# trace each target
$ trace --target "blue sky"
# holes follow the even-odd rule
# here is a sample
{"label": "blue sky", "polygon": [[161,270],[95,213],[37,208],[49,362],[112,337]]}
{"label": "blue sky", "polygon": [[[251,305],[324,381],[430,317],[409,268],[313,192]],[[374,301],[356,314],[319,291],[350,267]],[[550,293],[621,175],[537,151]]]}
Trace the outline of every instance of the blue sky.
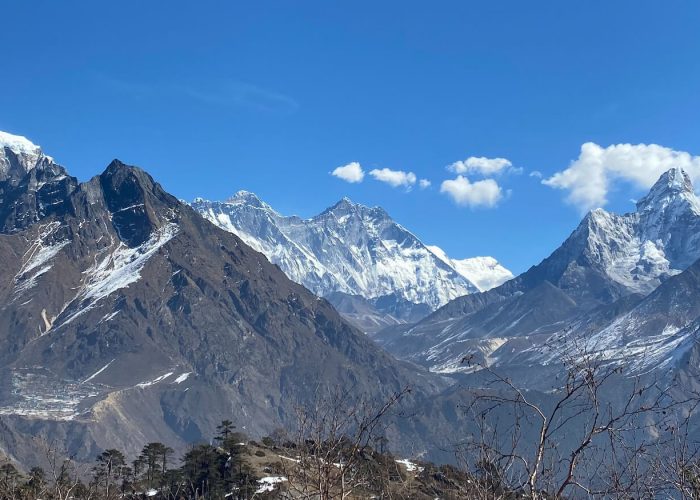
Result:
{"label": "blue sky", "polygon": [[[368,205],[380,205],[427,243],[440,245],[454,258],[492,254],[517,273],[546,257],[575,227],[586,209],[601,204],[612,210],[627,211],[661,169],[675,161],[700,175],[700,34],[700,3],[695,1],[479,2],[358,1],[164,2],[124,1],[116,2],[9,1],[3,5],[0,129],[29,137],[82,180],[99,173],[113,157],[144,167],[177,197],[223,199],[241,188],[254,191],[284,214],[314,215],[344,195]],[[512,166],[495,173],[461,164],[463,181],[445,167],[470,158],[507,159]],[[369,172],[384,169],[414,173],[416,182],[410,190],[375,180]],[[362,183],[347,183],[329,174],[332,170],[357,161],[366,175]],[[487,177],[500,191],[482,197]],[[547,186],[532,171],[547,179],[562,173]],[[449,193],[459,193],[465,206],[458,205]],[[431,187],[420,189],[418,179],[429,179]],[[583,143],[599,144],[588,148],[580,158]],[[658,144],[664,148],[651,149],[637,144]],[[605,149],[626,142],[633,147]]]}

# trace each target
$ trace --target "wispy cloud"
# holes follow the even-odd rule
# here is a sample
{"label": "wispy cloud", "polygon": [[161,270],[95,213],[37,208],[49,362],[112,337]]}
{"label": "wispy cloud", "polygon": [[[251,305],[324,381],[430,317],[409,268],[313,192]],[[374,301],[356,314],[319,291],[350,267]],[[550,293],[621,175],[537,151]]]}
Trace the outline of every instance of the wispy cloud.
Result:
{"label": "wispy cloud", "polygon": [[297,111],[300,106],[296,100],[282,93],[253,84],[233,79],[223,79],[205,82],[143,81],[127,80],[96,73],[95,78],[99,85],[114,91],[131,95],[135,98],[185,100],[202,104],[233,109],[242,108],[260,112],[280,114],[291,114]]}
{"label": "wispy cloud", "polygon": [[277,112],[290,114],[298,110],[299,104],[293,99],[283,94],[251,84],[232,80],[226,80],[210,86],[196,87],[180,85],[175,87],[180,89],[183,94],[203,103],[231,107],[245,107],[269,113]]}
{"label": "wispy cloud", "polygon": [[459,174],[464,174],[477,173],[486,176],[490,176],[501,173],[508,170],[514,170],[511,160],[504,158],[470,157],[465,160],[457,161],[447,166],[447,170]]}
{"label": "wispy cloud", "polygon": [[419,186],[421,189],[425,189],[431,186],[431,181],[426,179],[420,179],[419,182]]}

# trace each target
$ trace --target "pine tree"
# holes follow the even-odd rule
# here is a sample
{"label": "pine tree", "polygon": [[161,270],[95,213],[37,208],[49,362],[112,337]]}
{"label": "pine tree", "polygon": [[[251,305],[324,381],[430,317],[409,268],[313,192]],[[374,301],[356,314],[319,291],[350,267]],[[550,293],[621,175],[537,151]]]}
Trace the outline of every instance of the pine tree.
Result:
{"label": "pine tree", "polygon": [[186,453],[183,459],[183,464],[182,471],[192,496],[197,497],[197,495],[207,498],[214,497],[222,492],[223,483],[222,478],[222,472],[225,467],[227,457],[219,452],[216,448],[210,445],[198,445]]}
{"label": "pine tree", "polygon": [[223,420],[217,427],[218,435],[214,438],[222,443],[226,442],[233,431],[236,428],[232,421],[228,420]]}

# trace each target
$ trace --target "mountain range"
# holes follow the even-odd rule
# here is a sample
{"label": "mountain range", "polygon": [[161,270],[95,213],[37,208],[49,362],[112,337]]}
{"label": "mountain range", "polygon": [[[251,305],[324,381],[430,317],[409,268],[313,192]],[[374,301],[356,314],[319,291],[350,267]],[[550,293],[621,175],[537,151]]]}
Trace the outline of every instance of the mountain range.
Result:
{"label": "mountain range", "polygon": [[440,373],[467,372],[473,369],[461,363],[465,355],[476,355],[484,363],[496,366],[532,366],[559,359],[547,346],[556,337],[578,338],[587,349],[608,359],[635,365],[639,368],[667,366],[693,346],[699,289],[696,282],[697,262],[700,257],[700,204],[688,175],[675,167],[663,174],[647,195],[638,201],[634,212],[618,215],[599,209],[590,212],[566,241],[547,258],[521,275],[487,292],[458,298],[416,324],[391,327],[376,334],[375,339],[391,353]]}
{"label": "mountain range", "polygon": [[[515,278],[490,258],[453,260],[437,247],[427,246],[378,207],[369,208],[344,199],[312,219],[282,216],[251,193],[241,192],[226,202],[195,201],[191,206],[174,198],[142,169],[113,160],[102,173],[82,184],[34,144],[20,137],[0,132],[0,352],[0,452],[21,464],[37,463],[40,439],[60,442],[75,458],[89,460],[106,448],[117,447],[134,456],[143,442],[161,441],[179,450],[214,433],[218,422],[227,418],[255,438],[281,427],[293,428],[298,405],[313,405],[320,392],[343,386],[372,401],[381,401],[408,386],[412,389],[405,403],[410,419],[401,419],[388,435],[392,448],[441,460],[453,460],[447,450],[466,428],[462,393],[469,384],[483,388],[483,366],[489,366],[545,402],[572,346],[612,367],[625,367],[625,377],[648,377],[661,386],[680,379],[694,390],[700,389],[700,343],[700,201],[686,172],[675,167],[664,173],[631,213],[619,215],[600,209],[589,212],[567,239],[544,260]],[[613,388],[608,395],[611,402],[621,398]]]}
{"label": "mountain range", "polygon": [[306,219],[295,216],[283,216],[251,192],[241,191],[225,202],[213,202],[198,198],[191,205],[206,218],[223,229],[233,232],[249,245],[264,254],[282,269],[289,278],[328,300],[349,320],[365,331],[374,332],[388,325],[416,321],[455,298],[488,289],[510,279],[513,275],[490,256],[461,260],[452,260],[438,247],[425,245],[413,234],[395,221],[380,207],[367,207],[345,198],[316,216]]}
{"label": "mountain range", "polygon": [[117,447],[132,455],[143,442],[160,441],[179,449],[212,433],[219,422],[227,418],[254,437],[294,424],[296,405],[312,404],[324,387],[352,387],[370,400],[381,400],[408,385],[414,388],[411,397],[417,401],[445,387],[445,381],[396,361],[340,317],[328,302],[288,279],[281,270],[235,235],[212,224],[164,190],[145,171],[114,160],[101,174],[81,184],[37,147],[19,137],[0,136],[0,347],[0,451],[20,463],[38,463],[38,439],[65,444],[67,453],[89,461],[102,449]]}

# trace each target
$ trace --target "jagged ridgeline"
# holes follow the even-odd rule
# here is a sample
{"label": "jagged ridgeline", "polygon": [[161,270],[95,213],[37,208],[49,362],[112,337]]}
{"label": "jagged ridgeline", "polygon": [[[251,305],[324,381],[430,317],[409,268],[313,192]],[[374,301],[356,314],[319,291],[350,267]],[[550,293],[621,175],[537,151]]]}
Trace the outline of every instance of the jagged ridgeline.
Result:
{"label": "jagged ridgeline", "polygon": [[118,448],[132,457],[146,441],[160,441],[180,450],[188,443],[209,438],[220,420],[229,419],[254,437],[293,423],[296,405],[312,401],[320,387],[353,387],[359,394],[380,400],[410,384],[418,400],[446,385],[428,374],[408,369],[375,346],[365,335],[346,323],[329,303],[288,279],[282,271],[232,233],[220,229],[169,194],[144,171],[115,160],[99,175],[82,184],[26,139],[3,134],[0,145],[0,403],[0,451],[22,463],[36,463],[35,435],[66,443],[68,453],[91,461],[97,449]]}
{"label": "jagged ridgeline", "polygon": [[457,297],[489,289],[514,276],[492,257],[477,257],[461,260],[450,259],[439,247],[426,245],[408,230],[396,222],[380,207],[367,207],[345,198],[316,216],[306,219],[295,216],[283,216],[251,192],[241,191],[224,202],[213,202],[198,198],[191,205],[205,217],[222,228],[235,233],[251,246],[264,254],[294,281],[302,284],[318,295],[327,298],[344,317],[366,332],[375,332],[389,325],[416,322]]}
{"label": "jagged ridgeline", "polygon": [[[425,246],[380,209],[363,207],[345,199],[311,220],[282,216],[248,192],[221,204],[197,200],[193,207],[172,197],[142,169],[114,161],[99,175],[82,184],[25,138],[0,133],[0,454],[24,470],[47,459],[46,449],[58,446],[77,463],[103,465],[115,449],[128,461],[140,456],[148,443],[161,443],[183,457],[194,442],[198,460],[228,461],[232,452],[210,442],[223,419],[255,440],[280,429],[298,437],[278,449],[291,465],[310,449],[316,478],[343,470],[356,473],[385,459],[375,454],[376,446],[414,457],[464,464],[462,475],[433,470],[423,483],[432,498],[443,495],[431,481],[458,486],[473,478],[488,486],[487,498],[541,497],[604,490],[602,497],[643,497],[643,492],[697,492],[698,448],[700,285],[700,204],[687,173],[677,168],[666,171],[631,213],[620,215],[594,209],[555,252],[523,274],[493,288],[468,274],[493,263],[486,260],[468,263],[451,259],[438,248]],[[380,411],[382,426],[371,424],[361,447],[351,444],[375,410],[389,401],[394,412]],[[337,404],[318,406],[334,390],[345,391]],[[329,302],[367,331],[370,337],[346,321]],[[12,474],[7,466],[0,470],[0,483]],[[256,480],[235,487],[262,488]],[[275,451],[268,444],[255,450],[265,454]]]}
{"label": "jagged ridgeline", "polygon": [[556,347],[557,339],[575,340],[589,352],[639,373],[652,371],[670,378],[689,369],[688,362],[695,352],[700,285],[697,278],[700,255],[700,204],[688,174],[677,167],[663,174],[645,197],[638,201],[634,212],[618,215],[598,208],[589,213],[564,243],[547,258],[518,277],[484,293],[458,298],[416,324],[387,328],[374,337],[393,354],[441,373],[468,372],[474,370],[460,362],[467,355],[474,355],[491,367],[517,372],[530,388],[544,388],[550,382],[541,374],[550,367],[559,366],[563,353]]}

